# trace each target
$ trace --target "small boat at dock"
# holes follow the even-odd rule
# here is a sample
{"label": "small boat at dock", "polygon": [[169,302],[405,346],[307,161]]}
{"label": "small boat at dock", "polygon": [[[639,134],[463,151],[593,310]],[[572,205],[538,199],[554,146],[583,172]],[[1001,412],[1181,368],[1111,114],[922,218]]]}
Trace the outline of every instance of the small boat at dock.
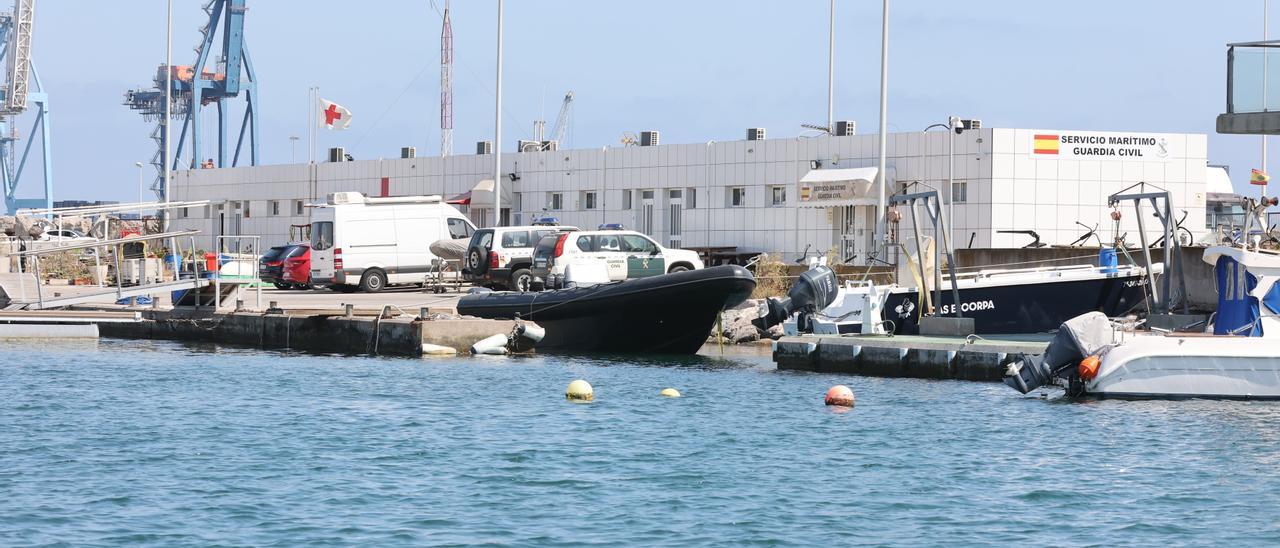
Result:
{"label": "small boat at dock", "polygon": [[757,284],[751,272],[740,266],[719,266],[643,278],[542,292],[491,292],[468,295],[460,299],[457,308],[460,314],[491,319],[520,319],[534,322],[545,329],[546,335],[538,345],[539,351],[693,354],[704,344],[720,312],[746,300]]}

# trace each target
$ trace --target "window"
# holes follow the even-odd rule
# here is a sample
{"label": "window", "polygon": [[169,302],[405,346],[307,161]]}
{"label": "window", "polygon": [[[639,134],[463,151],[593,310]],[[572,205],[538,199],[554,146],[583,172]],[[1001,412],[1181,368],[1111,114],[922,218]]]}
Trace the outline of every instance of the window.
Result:
{"label": "window", "polygon": [[551,193],[549,203],[549,209],[554,210],[561,210],[563,205],[563,197],[562,193]]}
{"label": "window", "polygon": [[532,243],[530,239],[530,235],[528,231],[511,231],[503,233],[501,240],[503,248],[525,248],[532,247]]}
{"label": "window", "polygon": [[696,209],[696,189],[692,188],[687,188],[684,195],[685,201],[685,209]]}
{"label": "window", "polygon": [[786,186],[774,186],[770,187],[771,199],[771,204],[774,206],[782,206],[786,204]]}
{"label": "window", "polygon": [[459,218],[448,218],[447,221],[449,232],[452,239],[462,239],[469,238],[474,232],[473,228],[466,220]]}
{"label": "window", "polygon": [[596,237],[596,250],[605,252],[622,251],[623,249],[623,245],[618,235],[601,235]]}
{"label": "window", "polygon": [[645,190],[641,192],[642,196],[642,199],[647,200],[652,200],[654,197],[654,190]]}
{"label": "window", "polygon": [[181,211],[181,217],[184,218],[188,218],[190,214],[190,208],[182,208]]}
{"label": "window", "polygon": [[583,209],[596,209],[597,206],[596,201],[596,192],[585,192],[583,196]]}
{"label": "window", "polygon": [[585,252],[589,252],[593,250],[593,236],[579,236],[576,240],[576,245],[580,250]]}
{"label": "window", "polygon": [[632,201],[633,195],[632,191],[628,190],[623,190],[622,193],[623,197],[622,204],[623,204],[622,209],[627,210],[632,209]]}
{"label": "window", "polygon": [[294,205],[295,215],[300,216],[304,215],[304,200],[295,200]]}
{"label": "window", "polygon": [[727,189],[728,199],[728,207],[741,207],[745,206],[746,191],[745,187],[730,187]]}
{"label": "window", "polygon": [[682,199],[683,191],[679,189],[672,189],[668,191],[668,198],[672,200]]}
{"label": "window", "polygon": [[243,218],[250,218],[250,208],[251,202],[247,201],[243,201]]}
{"label": "window", "polygon": [[333,244],[333,222],[329,221],[319,221],[312,223],[311,231],[312,235],[311,245],[313,250],[322,251],[329,249]]}
{"label": "window", "polygon": [[951,203],[963,203],[967,202],[967,182],[955,182],[952,184]]}
{"label": "window", "polygon": [[623,251],[642,253],[653,253],[657,252],[657,245],[651,241],[639,235],[621,235]]}

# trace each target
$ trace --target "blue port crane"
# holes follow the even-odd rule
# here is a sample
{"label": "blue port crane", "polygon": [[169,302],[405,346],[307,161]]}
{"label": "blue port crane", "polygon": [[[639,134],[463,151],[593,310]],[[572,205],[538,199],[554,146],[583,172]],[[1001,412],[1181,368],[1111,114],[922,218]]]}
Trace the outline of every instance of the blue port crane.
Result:
{"label": "blue port crane", "polygon": [[[12,13],[0,13],[0,60],[5,68],[5,82],[0,88],[0,150],[0,180],[3,184],[6,209],[10,215],[22,208],[51,208],[53,191],[51,144],[49,120],[49,100],[31,60],[35,0],[16,0]],[[43,198],[18,198],[19,185],[37,139],[40,144],[39,154],[43,162]],[[39,135],[39,139],[27,138],[25,144],[19,145],[21,137],[18,131],[19,118],[31,107],[29,136]]]}
{"label": "blue port crane", "polygon": [[[163,174],[166,159],[173,169],[190,169],[241,166],[242,152],[247,151],[248,165],[258,165],[259,158],[256,81],[244,35],[245,0],[210,0],[202,7],[208,15],[208,23],[200,28],[201,38],[195,49],[196,59],[192,65],[170,67],[163,64],[157,70],[153,89],[134,89],[126,92],[124,104],[158,124],[152,134],[158,150],[152,161],[158,173],[152,188],[160,199],[164,198]],[[171,82],[172,112],[175,120],[182,119],[181,130],[177,133],[173,159],[165,158],[164,125],[172,121],[164,119],[166,71]],[[213,105],[216,109],[216,156],[206,158],[201,133],[203,108]],[[244,99],[243,116],[240,122],[234,152],[228,149],[229,120],[234,100]],[[220,26],[221,50],[212,56],[215,38]],[[182,161],[188,139],[187,162]]]}

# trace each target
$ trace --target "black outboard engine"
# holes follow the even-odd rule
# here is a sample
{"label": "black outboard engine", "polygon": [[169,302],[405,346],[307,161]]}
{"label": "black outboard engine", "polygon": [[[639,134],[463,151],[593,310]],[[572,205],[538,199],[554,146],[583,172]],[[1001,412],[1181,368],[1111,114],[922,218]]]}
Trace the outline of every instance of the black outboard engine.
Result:
{"label": "black outboard engine", "polygon": [[1087,356],[1104,354],[1111,346],[1112,330],[1109,319],[1100,312],[1090,312],[1064,322],[1042,356],[1018,355],[1007,366],[1003,382],[1023,394],[1045,385],[1055,384],[1058,378],[1078,383],[1078,364]]}
{"label": "black outboard engine", "polygon": [[794,313],[801,313],[799,324],[802,331],[808,330],[808,315],[827,307],[836,299],[838,283],[835,273],[827,266],[819,266],[802,273],[785,298],[770,297],[767,302],[768,313],[752,321],[760,330],[765,330],[784,321]]}

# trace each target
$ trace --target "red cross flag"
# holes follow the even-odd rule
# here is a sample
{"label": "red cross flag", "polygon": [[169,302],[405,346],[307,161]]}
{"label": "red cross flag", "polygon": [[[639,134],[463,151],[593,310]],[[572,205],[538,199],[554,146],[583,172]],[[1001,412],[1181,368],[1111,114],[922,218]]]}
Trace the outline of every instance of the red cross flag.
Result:
{"label": "red cross flag", "polygon": [[319,126],[336,130],[344,130],[349,128],[352,114],[347,108],[322,98],[320,98],[320,113],[318,118]]}

